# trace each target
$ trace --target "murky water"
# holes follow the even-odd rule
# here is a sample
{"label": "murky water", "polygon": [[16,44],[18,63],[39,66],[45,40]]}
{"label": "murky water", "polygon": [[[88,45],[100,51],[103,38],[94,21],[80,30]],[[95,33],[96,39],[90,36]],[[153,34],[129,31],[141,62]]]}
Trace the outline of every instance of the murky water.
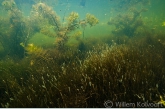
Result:
{"label": "murky water", "polygon": [[24,107],[28,108],[33,107],[83,107],[163,107],[165,106],[165,81],[165,27],[165,13],[164,0],[0,0],[1,5],[0,8],[0,107]]}

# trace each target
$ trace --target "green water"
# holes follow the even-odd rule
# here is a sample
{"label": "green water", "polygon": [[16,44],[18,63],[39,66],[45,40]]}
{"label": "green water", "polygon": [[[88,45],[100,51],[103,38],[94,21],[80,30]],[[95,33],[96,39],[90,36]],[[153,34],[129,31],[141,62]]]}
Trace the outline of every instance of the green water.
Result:
{"label": "green water", "polygon": [[75,108],[84,108],[125,107],[165,107],[165,55],[165,5],[165,0],[25,0],[0,0],[0,87],[0,107],[7,108],[7,107],[14,108],[46,108],[50,107],[55,108]]}

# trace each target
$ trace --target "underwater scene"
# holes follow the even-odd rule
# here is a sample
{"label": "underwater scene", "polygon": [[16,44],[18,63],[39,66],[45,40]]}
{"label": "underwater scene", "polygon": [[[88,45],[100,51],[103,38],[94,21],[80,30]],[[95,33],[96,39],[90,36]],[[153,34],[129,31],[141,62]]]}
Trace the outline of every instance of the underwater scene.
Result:
{"label": "underwater scene", "polygon": [[165,107],[165,11],[165,0],[0,0],[0,107],[3,108],[59,108],[91,108],[120,107]]}

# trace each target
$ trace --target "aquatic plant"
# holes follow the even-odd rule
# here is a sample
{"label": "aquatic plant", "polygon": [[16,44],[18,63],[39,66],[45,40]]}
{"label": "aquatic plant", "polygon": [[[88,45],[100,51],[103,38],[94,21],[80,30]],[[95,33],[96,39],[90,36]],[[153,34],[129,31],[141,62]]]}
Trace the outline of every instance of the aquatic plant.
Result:
{"label": "aquatic plant", "polygon": [[[78,37],[83,34],[80,30],[76,31],[80,26],[84,29],[87,25],[94,26],[98,23],[98,19],[88,13],[85,20],[79,21],[79,14],[73,11],[66,19],[67,23],[65,24],[61,23],[54,11],[50,7],[43,3],[40,3],[33,6],[33,11],[28,19],[28,22],[22,22],[22,16],[20,19],[21,23],[25,24],[25,31],[22,40],[16,41],[18,45],[24,49],[27,54],[22,60],[13,60],[10,58],[4,59],[4,61],[0,60],[0,107],[23,107],[28,108],[33,107],[69,107],[67,108],[74,107],[105,107],[104,104],[107,100],[111,100],[113,102],[118,102],[122,101],[134,103],[143,102],[159,103],[164,105],[165,82],[165,66],[164,68],[165,60],[165,41],[164,34],[157,34],[147,33],[147,32],[140,37],[132,37],[136,32],[137,25],[142,23],[139,17],[134,17],[140,15],[141,11],[133,11],[134,15],[120,15],[121,19],[118,18],[119,23],[114,19],[115,22],[109,22],[109,24],[114,24],[117,28],[121,26],[123,27],[113,36],[105,36],[108,38],[88,38],[84,40]],[[56,37],[55,43],[58,49],[51,48],[45,49],[26,42],[34,31],[40,32],[51,37]],[[0,34],[1,44],[5,46],[5,41],[9,39],[3,37],[11,37],[11,33],[15,33],[15,30],[21,30],[17,27],[20,21],[15,21],[16,19],[6,22],[6,19],[0,18],[0,26],[2,26]],[[77,49],[64,47],[68,40],[74,36],[79,43]],[[8,24],[14,25],[14,29],[9,29],[6,34],[3,30],[8,30],[3,26]],[[127,29],[133,30],[134,33],[126,32]],[[122,18],[127,19],[128,22],[123,21]],[[121,35],[121,37],[116,37],[117,33]],[[34,21],[36,21],[36,25],[33,25]],[[13,35],[20,37],[20,33],[19,35]],[[122,35],[124,32],[124,38]]]}
{"label": "aquatic plant", "polygon": [[87,15],[86,13],[86,18],[87,24],[88,22],[90,26],[92,26],[96,25],[99,21],[95,16],[88,13]]}
{"label": "aquatic plant", "polygon": [[[97,20],[96,19],[93,15],[88,14],[89,17],[90,15],[90,18],[88,18],[88,23],[86,19],[84,23],[83,22],[79,20],[79,16],[78,13],[74,12],[70,13],[70,14],[66,19],[66,25],[61,22],[60,18],[52,8],[44,3],[40,2],[32,6],[32,9],[29,17],[24,17],[22,13],[18,8],[14,0],[4,0],[2,3],[3,7],[7,13],[8,17],[4,19],[1,19],[1,23],[0,25],[4,28],[1,28],[2,33],[0,34],[1,42],[2,45],[4,50],[4,54],[7,53],[11,55],[11,56],[15,56],[19,58],[23,58],[25,55],[25,49],[28,44],[29,39],[37,32],[41,32],[41,33],[51,37],[56,37],[55,45],[57,49],[61,50],[65,47],[64,46],[68,41],[71,36],[69,34],[80,27],[80,25],[83,29],[83,37],[84,35],[84,30],[87,23],[94,26],[96,23],[96,21],[92,21],[91,19]],[[19,44],[23,43],[24,47]],[[75,38],[79,39],[76,37],[75,37]],[[10,26],[5,26],[8,25]]]}
{"label": "aquatic plant", "polygon": [[163,104],[161,105],[165,106],[165,101],[164,101],[162,96],[160,96],[160,101],[157,103]]}
{"label": "aquatic plant", "polygon": [[4,10],[13,10],[11,9],[16,8],[16,2],[15,4],[14,0],[5,0],[2,2],[2,6],[6,9]]}
{"label": "aquatic plant", "polygon": [[[79,14],[75,12],[71,12],[67,18],[66,17],[66,21],[67,23],[62,25],[62,24],[59,17],[53,9],[47,5],[43,3],[38,3],[34,5],[33,6],[31,13],[31,19],[35,21],[32,22],[41,22],[40,24],[38,23],[38,28],[40,32],[44,34],[53,37],[51,36],[57,37],[55,43],[58,50],[62,49],[63,47],[69,39],[71,37],[68,34],[79,28],[81,25],[84,29],[86,25],[87,23],[92,26],[96,25],[98,23],[98,19],[94,16],[90,14],[87,14],[85,22],[85,24],[82,23],[82,21],[79,21]],[[55,32],[51,32],[52,29]],[[48,27],[52,27],[51,29]],[[46,24],[47,26],[44,25]]]}
{"label": "aquatic plant", "polygon": [[165,26],[165,22],[164,23],[163,21],[162,26]]}
{"label": "aquatic plant", "polygon": [[2,23],[4,27],[3,28],[6,32],[2,34],[1,41],[2,39],[1,43],[3,43],[4,51],[6,53],[10,54],[10,56],[16,56],[18,58],[23,58],[24,56],[24,50],[20,45],[21,42],[26,42],[30,34],[29,29],[29,27],[27,27],[23,17],[22,12],[18,9],[16,4],[15,4],[14,0],[4,0],[2,3],[3,7],[7,13],[5,13],[9,16],[6,18],[5,17],[5,22]]}
{"label": "aquatic plant", "polygon": [[47,36],[52,37],[57,37],[57,34],[53,31],[52,31],[54,27],[48,26],[50,27],[44,27],[40,29],[40,33],[41,33]]}
{"label": "aquatic plant", "polygon": [[131,12],[126,13],[128,14],[120,14],[113,19],[111,19],[108,23],[108,25],[114,25],[116,27],[115,30],[114,30],[111,32],[119,36],[121,35],[123,36],[125,35],[129,37],[132,37],[142,32],[138,29],[140,28],[144,28],[144,26],[145,26],[143,21],[140,15],[141,13],[146,11],[146,9],[142,9],[139,11],[135,9],[132,9]]}
{"label": "aquatic plant", "polygon": [[28,55],[29,53],[29,55],[32,54],[37,54],[42,52],[42,48],[40,48],[36,46],[33,44],[28,44],[25,48],[25,49]]}
{"label": "aquatic plant", "polygon": [[72,27],[76,27],[74,26],[78,24],[78,20],[79,16],[78,13],[74,12],[71,12],[68,18],[67,17],[68,24],[68,28]]}
{"label": "aquatic plant", "polygon": [[32,18],[33,17],[38,17],[36,18],[42,17],[46,18],[49,22],[51,24],[55,27],[54,29],[58,31],[59,31],[60,27],[60,25],[61,25],[59,20],[60,20],[58,16],[56,14],[54,10],[53,12],[53,9],[49,7],[49,6],[45,4],[40,2],[41,3],[36,3],[38,4],[33,5],[31,13]]}
{"label": "aquatic plant", "polygon": [[[8,73],[14,75],[12,79],[2,83],[5,90],[9,89],[12,91],[9,92],[10,96],[4,97],[5,101],[1,103],[1,107],[104,107],[104,102],[109,99],[114,102],[121,101],[132,102],[134,103],[139,102],[143,102],[147,101],[153,103],[157,103],[160,101],[163,103],[163,99],[160,100],[160,98],[163,94],[165,90],[163,86],[165,85],[164,80],[165,82],[164,73],[165,55],[164,57],[165,50],[164,45],[159,42],[159,41],[152,37],[144,37],[141,39],[132,38],[127,44],[116,45],[118,44],[110,45],[100,45],[96,46],[90,51],[86,54],[85,58],[81,58],[82,54],[83,55],[81,51],[73,52],[69,49],[68,52],[57,52],[53,49],[48,51],[39,58],[35,58],[34,64],[32,66],[26,62],[31,67],[27,67],[26,70],[28,72],[29,76],[25,79],[16,78],[15,81],[17,85],[13,86],[10,84],[15,77],[17,73],[11,73],[13,67],[5,68],[7,67],[0,68],[2,72],[8,71]],[[21,64],[18,64],[16,68],[19,69]],[[13,91],[16,87],[17,91]],[[30,57],[29,61],[33,59]],[[5,87],[7,83],[9,86]]]}

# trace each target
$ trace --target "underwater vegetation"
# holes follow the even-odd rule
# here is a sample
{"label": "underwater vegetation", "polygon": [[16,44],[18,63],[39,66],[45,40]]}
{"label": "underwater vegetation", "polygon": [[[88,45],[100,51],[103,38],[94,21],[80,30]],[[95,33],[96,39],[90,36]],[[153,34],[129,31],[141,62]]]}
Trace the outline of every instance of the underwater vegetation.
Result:
{"label": "underwater vegetation", "polygon": [[[142,13],[144,13],[148,10],[144,8],[138,9],[132,7],[124,13],[117,14],[106,23],[107,27],[114,27],[107,35],[98,37],[93,36],[89,37],[85,34],[85,30],[90,29],[95,26],[100,26],[102,28],[100,25],[101,20],[94,15],[86,12],[84,19],[80,19],[80,13],[72,12],[62,18],[57,14],[55,10],[44,2],[38,2],[33,5],[29,16],[27,17],[23,15],[14,0],[3,0],[2,4],[5,14],[4,16],[0,16],[0,107],[7,108],[75,108],[101,108],[106,107],[104,103],[108,100],[114,102],[143,103],[153,103],[160,107],[165,107],[165,47],[165,33],[155,29],[155,33],[151,31],[154,30],[148,26],[144,20]],[[54,42],[51,47],[47,47],[36,45],[30,41],[36,34],[40,38],[42,34],[47,38],[52,38]],[[131,5],[141,4],[143,5],[148,4],[149,0],[116,0],[117,3],[122,3],[127,7]],[[160,27],[164,28],[164,21],[161,20]],[[85,6],[85,0],[81,0],[80,4]],[[112,107],[121,107],[123,106],[114,106]],[[133,107],[138,107],[138,105],[134,105]]]}
{"label": "underwater vegetation", "polygon": [[108,25],[113,25],[115,26],[115,30],[112,31],[112,33],[116,34],[118,36],[125,35],[129,37],[131,37],[136,36],[139,32],[140,34],[142,30],[145,30],[145,26],[143,21],[141,17],[141,13],[147,11],[146,9],[137,10],[135,9],[131,9],[128,13],[124,14],[120,14],[115,17],[116,18],[110,19],[110,22],[109,20]]}
{"label": "underwater vegetation", "polygon": [[165,88],[164,90],[165,80],[164,76],[165,66],[164,68],[165,60],[165,55],[164,57],[165,50],[165,46],[153,37],[144,37],[141,39],[132,39],[132,41],[136,41],[136,43],[130,43],[118,45],[106,45],[98,46],[94,47],[92,51],[88,51],[82,60],[80,53],[70,50],[64,53],[60,53],[56,51],[52,50],[48,50],[45,54],[40,54],[40,57],[32,57],[16,64],[12,62],[1,62],[1,89],[0,87],[1,95],[1,106],[4,107],[104,107],[103,103],[108,99],[110,99],[114,102],[120,101],[133,102],[143,102],[147,101],[153,103],[163,103]]}
{"label": "underwater vegetation", "polygon": [[[23,49],[27,47],[20,46],[20,44],[26,46],[28,46],[28,41],[36,32],[40,32],[50,37],[56,37],[55,43],[56,47],[56,49],[63,49],[63,47],[68,41],[71,36],[69,36],[69,34],[79,28],[84,28],[89,24],[90,26],[94,26],[98,23],[98,19],[93,15],[88,13],[86,19],[80,20],[79,18],[79,14],[75,12],[71,12],[69,16],[66,19],[67,24],[64,25],[60,20],[60,18],[52,8],[44,3],[38,3],[32,6],[32,9],[29,17],[24,17],[21,12],[17,7],[16,3],[12,0],[4,0],[2,3],[3,9],[9,13],[6,14],[10,17],[6,19],[2,18],[1,20],[2,32],[0,36],[1,36],[1,44],[3,45],[4,51],[11,55],[16,56],[19,58],[23,58],[25,55],[25,49]],[[10,25],[7,27],[3,25],[5,25]],[[5,29],[5,33],[3,33],[4,28]],[[5,36],[9,36],[10,37],[5,37]]]}
{"label": "underwater vegetation", "polygon": [[2,2],[2,5],[6,12],[7,10],[8,14],[8,18],[2,18],[1,21],[1,28],[2,26],[1,31],[2,31],[1,34],[1,44],[2,44],[5,51],[6,52],[11,55],[14,55],[22,58],[23,56],[23,51],[24,51],[20,45],[18,44],[27,37],[25,37],[26,34],[24,30],[23,30],[25,27],[23,19],[23,16],[21,12],[17,7],[14,1],[15,0],[6,0]]}
{"label": "underwater vegetation", "polygon": [[85,25],[82,27],[86,28],[84,27],[88,24],[92,26],[96,25],[98,23],[98,19],[93,15],[89,14],[85,15],[87,16],[83,24],[82,22],[79,18],[79,14],[75,12],[71,12],[69,16],[66,19],[67,24],[63,24],[60,21],[60,19],[55,12],[55,11],[50,8],[50,7],[43,3],[39,3],[35,5],[34,4],[32,11],[32,19],[33,17],[35,21],[33,22],[36,22],[36,19],[39,23],[38,19],[43,17],[42,21],[48,20],[49,24],[48,26],[52,26],[51,27],[53,30],[52,34],[48,31],[50,31],[49,28],[45,30],[45,26],[41,25],[43,26],[40,28],[39,28],[43,34],[46,33],[46,35],[55,36],[57,37],[55,44],[56,44],[58,49],[62,49],[63,45],[67,42],[70,36],[68,36],[69,33],[76,30],[76,29],[80,28],[81,25]]}

